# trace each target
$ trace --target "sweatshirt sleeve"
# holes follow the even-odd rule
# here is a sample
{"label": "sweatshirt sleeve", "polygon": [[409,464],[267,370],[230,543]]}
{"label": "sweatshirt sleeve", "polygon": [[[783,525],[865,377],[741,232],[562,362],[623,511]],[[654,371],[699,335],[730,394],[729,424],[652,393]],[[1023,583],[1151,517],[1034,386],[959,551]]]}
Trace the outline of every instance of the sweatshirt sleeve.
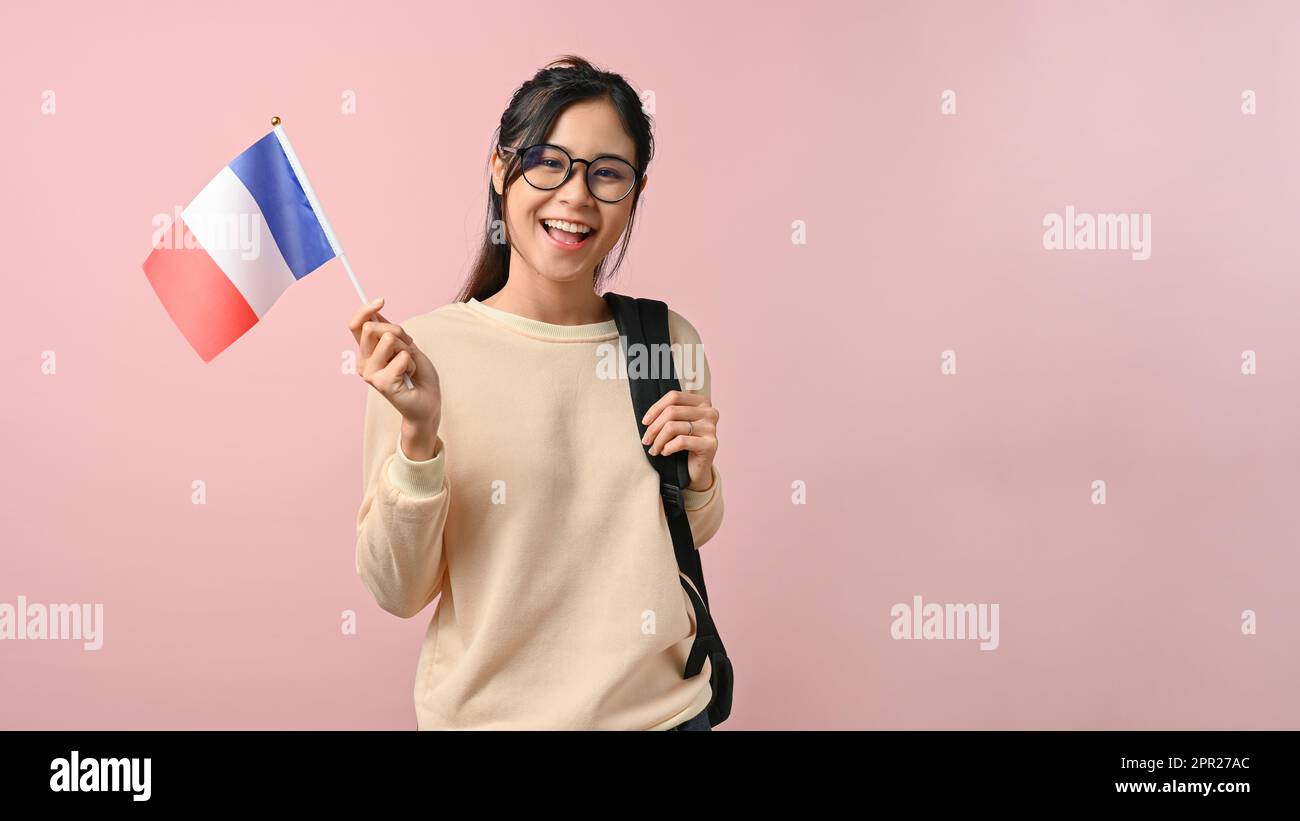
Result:
{"label": "sweatshirt sleeve", "polygon": [[356,571],[382,609],[402,618],[414,617],[440,592],[445,570],[443,536],[450,500],[450,482],[446,472],[445,445],[439,436],[435,441],[435,456],[422,462],[408,459],[400,447],[401,415],[379,392],[368,388],[363,437],[363,499],[357,516]]}
{"label": "sweatshirt sleeve", "polygon": [[[683,391],[702,394],[711,400],[711,374],[702,341],[693,326],[680,315],[670,309],[669,318],[675,368]],[[683,490],[683,502],[691,527],[694,544],[697,549],[714,536],[721,526],[724,511],[720,472],[715,461],[712,467],[712,484],[704,491]]]}

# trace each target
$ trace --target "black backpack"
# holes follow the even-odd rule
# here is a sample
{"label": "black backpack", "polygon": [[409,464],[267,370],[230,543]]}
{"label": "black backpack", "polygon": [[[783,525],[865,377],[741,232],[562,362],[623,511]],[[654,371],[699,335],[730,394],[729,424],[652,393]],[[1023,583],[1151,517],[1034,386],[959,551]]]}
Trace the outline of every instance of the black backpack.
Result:
{"label": "black backpack", "polygon": [[[708,608],[708,599],[699,552],[695,547],[681,492],[690,483],[686,451],[679,451],[667,456],[649,454],[649,445],[642,444],[648,459],[660,476],[661,495],[679,569],[688,579],[680,579],[694,607],[697,630],[682,678],[691,678],[701,672],[706,654],[710,661],[712,698],[707,709],[710,726],[716,726],[728,718],[731,710],[733,684],[733,669]],[[641,438],[647,430],[641,419],[654,403],[669,391],[680,389],[672,356],[667,356],[670,374],[635,378],[629,356],[639,342],[649,352],[667,349],[655,348],[656,344],[667,345],[671,343],[666,302],[644,298],[634,298],[607,292],[604,297],[612,312],[620,335],[625,338],[625,353],[633,407]]]}

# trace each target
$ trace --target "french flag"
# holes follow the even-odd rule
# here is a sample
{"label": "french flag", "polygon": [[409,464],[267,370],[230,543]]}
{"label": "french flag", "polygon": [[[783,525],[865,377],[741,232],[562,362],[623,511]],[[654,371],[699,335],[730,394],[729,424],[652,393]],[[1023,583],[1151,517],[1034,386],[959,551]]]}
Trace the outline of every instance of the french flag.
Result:
{"label": "french flag", "polygon": [[215,176],[181,212],[166,241],[158,242],[143,264],[144,273],[173,321],[204,362],[209,362],[257,323],[287,288],[342,252],[289,141],[276,117],[273,130],[235,158]]}

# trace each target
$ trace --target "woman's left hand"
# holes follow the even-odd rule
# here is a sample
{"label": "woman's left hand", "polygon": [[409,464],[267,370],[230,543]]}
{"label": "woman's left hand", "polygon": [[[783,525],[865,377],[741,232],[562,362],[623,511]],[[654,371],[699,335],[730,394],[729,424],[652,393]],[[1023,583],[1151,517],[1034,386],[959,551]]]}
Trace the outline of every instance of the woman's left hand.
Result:
{"label": "woman's left hand", "polygon": [[687,450],[691,490],[706,491],[712,484],[712,465],[718,446],[716,430],[720,414],[703,395],[673,389],[661,397],[647,412],[641,421],[648,428],[642,444],[651,443],[650,453],[668,455],[680,450]]}

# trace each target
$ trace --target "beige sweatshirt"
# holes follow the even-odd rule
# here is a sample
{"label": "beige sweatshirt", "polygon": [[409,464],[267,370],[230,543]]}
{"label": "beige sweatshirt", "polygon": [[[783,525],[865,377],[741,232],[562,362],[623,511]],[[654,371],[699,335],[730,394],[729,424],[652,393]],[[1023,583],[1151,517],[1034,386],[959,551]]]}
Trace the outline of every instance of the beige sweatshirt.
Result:
{"label": "beige sweatshirt", "polygon": [[[625,370],[613,379],[607,364],[622,357],[615,322],[563,326],[532,320],[473,301],[452,303],[400,323],[439,371],[443,406],[435,453],[428,461],[411,461],[400,451],[400,414],[376,391],[368,387],[363,444],[363,498],[357,518],[356,570],[383,610],[410,619],[439,597],[419,653],[414,693],[418,729],[668,729],[703,711],[711,698],[709,661],[697,677],[681,678],[695,632],[694,612],[681,583],[654,470],[642,450]],[[670,309],[670,331],[676,368],[683,388],[710,396],[709,368],[693,325]],[[715,464],[709,489],[685,492],[687,513],[697,549],[718,531],[724,514],[720,478]]]}

